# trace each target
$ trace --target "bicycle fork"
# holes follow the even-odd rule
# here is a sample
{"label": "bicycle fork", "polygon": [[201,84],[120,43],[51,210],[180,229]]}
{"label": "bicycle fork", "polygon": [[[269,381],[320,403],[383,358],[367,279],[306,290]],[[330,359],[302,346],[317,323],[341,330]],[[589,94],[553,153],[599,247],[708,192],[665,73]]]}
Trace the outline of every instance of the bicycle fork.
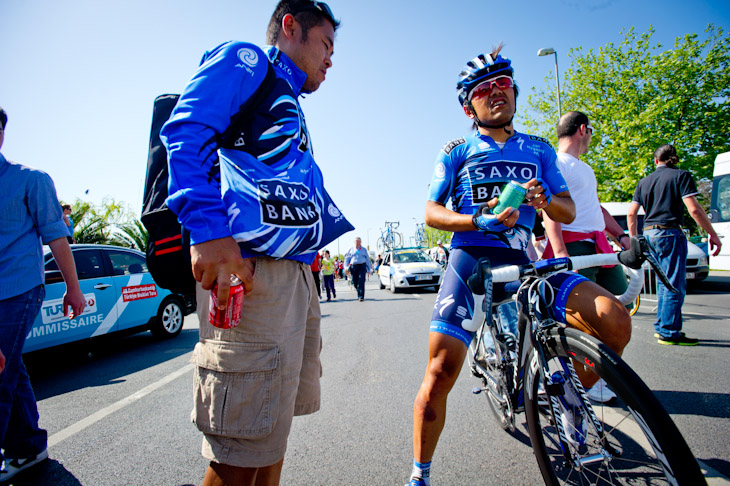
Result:
{"label": "bicycle fork", "polygon": [[[560,368],[557,373],[551,371],[541,344],[532,348],[536,351],[530,364],[530,370],[532,374],[539,372],[554,423],[558,433],[561,448],[567,466],[573,469],[580,470],[583,466],[599,462],[607,462],[612,458],[621,454],[608,444],[603,431],[603,427],[596,414],[584,388],[579,379],[571,360],[559,358]],[[593,427],[601,444],[600,452],[582,457],[575,448],[571,448],[561,416],[559,397],[565,395],[566,387],[571,387],[579,399],[580,405],[576,408],[586,416],[588,420]],[[545,333],[537,331],[536,340],[542,342],[545,338]],[[587,427],[583,439],[584,441],[588,439]],[[553,323],[547,327],[552,327],[559,324]],[[575,358],[575,353],[569,352]]]}

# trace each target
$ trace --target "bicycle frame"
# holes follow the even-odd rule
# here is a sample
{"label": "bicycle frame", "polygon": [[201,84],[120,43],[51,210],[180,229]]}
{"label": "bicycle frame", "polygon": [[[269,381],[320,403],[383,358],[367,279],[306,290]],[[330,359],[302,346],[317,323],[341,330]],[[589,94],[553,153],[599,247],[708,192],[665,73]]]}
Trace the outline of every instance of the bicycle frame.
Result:
{"label": "bicycle frame", "polygon": [[[505,421],[502,427],[514,430],[515,415],[523,411],[525,389],[530,394],[529,399],[535,400],[532,394],[535,389],[533,379],[537,376],[543,386],[553,417],[560,417],[558,397],[565,393],[563,382],[555,382],[543,347],[549,334],[554,328],[568,326],[556,319],[552,309],[554,299],[553,288],[545,279],[559,271],[624,262],[631,265],[632,276],[628,290],[618,299],[624,304],[632,302],[643,286],[642,258],[648,260],[655,268],[660,279],[666,279],[644,239],[636,238],[632,243],[632,248],[621,253],[552,259],[525,265],[515,265],[491,269],[488,259],[481,259],[468,283],[475,300],[473,317],[462,322],[464,329],[478,331],[468,351],[471,370],[474,375],[483,379],[486,389],[475,388],[474,394],[486,390],[498,403]],[[585,465],[606,460],[605,455],[616,455],[615,451],[607,441],[602,441],[605,454],[594,454],[583,457],[571,453],[562,420],[555,420],[564,460],[572,467],[580,468]],[[599,433],[603,435],[603,428],[577,375],[571,359],[559,358],[560,371],[568,375],[579,398],[585,415]],[[517,335],[505,330],[497,309],[512,299],[517,303]],[[520,281],[519,287],[512,296],[499,302],[492,303],[492,283]],[[494,362],[480,362],[479,353],[486,350],[486,337],[490,337],[494,348]],[[595,365],[587,360],[583,364],[591,368]],[[493,376],[489,369],[494,369],[498,376]],[[481,295],[484,303],[479,305]]]}

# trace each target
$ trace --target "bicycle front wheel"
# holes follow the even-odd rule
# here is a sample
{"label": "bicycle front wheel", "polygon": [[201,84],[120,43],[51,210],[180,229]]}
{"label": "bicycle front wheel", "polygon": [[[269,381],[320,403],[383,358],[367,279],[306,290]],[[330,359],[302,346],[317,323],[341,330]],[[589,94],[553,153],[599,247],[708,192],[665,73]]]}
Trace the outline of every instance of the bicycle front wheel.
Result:
{"label": "bicycle front wheel", "polygon": [[532,365],[525,384],[525,410],[532,445],[546,485],[671,485],[706,485],[698,464],[681,434],[667,413],[653,394],[633,370],[614,352],[594,338],[574,329],[555,328],[549,331],[543,349],[550,369],[570,359],[582,364],[605,380],[618,397],[614,404],[591,404],[586,397],[585,419],[581,428],[584,441],[561,441],[558,428],[569,429],[571,425],[562,423],[562,417],[555,418],[540,384],[539,367]]}
{"label": "bicycle front wheel", "polygon": [[401,234],[397,232],[393,232],[392,236],[392,240],[393,248],[398,248],[402,247],[402,236]]}

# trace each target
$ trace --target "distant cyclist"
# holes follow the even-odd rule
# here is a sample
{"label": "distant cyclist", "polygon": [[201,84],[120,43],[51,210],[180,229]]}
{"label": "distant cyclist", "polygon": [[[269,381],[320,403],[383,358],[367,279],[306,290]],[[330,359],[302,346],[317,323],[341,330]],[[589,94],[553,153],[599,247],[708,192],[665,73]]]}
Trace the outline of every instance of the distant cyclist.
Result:
{"label": "distant cyclist", "polygon": [[[511,61],[499,55],[500,46],[491,53],[478,56],[469,62],[459,76],[457,87],[458,99],[465,113],[474,123],[475,130],[465,137],[449,142],[438,155],[426,205],[425,220],[429,226],[454,233],[448,267],[433,310],[429,339],[429,361],[423,381],[415,400],[413,437],[414,463],[409,486],[429,485],[431,462],[445,419],[447,397],[461,370],[468,346],[474,334],[461,328],[461,321],[471,317],[475,304],[466,282],[480,256],[488,256],[493,266],[530,263],[526,254],[537,209],[545,210],[554,221],[569,223],[575,218],[575,208],[564,180],[556,166],[556,153],[544,139],[516,132],[513,127],[518,89],[514,82]],[[609,293],[579,274],[564,271],[548,279],[556,289],[555,313],[573,326],[595,336],[620,354],[630,337],[630,318],[624,307]],[[494,216],[475,214],[484,203],[494,208],[502,187],[512,179],[528,187],[527,200],[518,210],[509,208]],[[576,423],[568,433],[573,441],[581,441],[581,418],[574,419],[568,396],[561,402],[567,423]],[[578,368],[583,384],[589,387],[599,378],[590,372]],[[446,209],[450,199],[452,209]]]}

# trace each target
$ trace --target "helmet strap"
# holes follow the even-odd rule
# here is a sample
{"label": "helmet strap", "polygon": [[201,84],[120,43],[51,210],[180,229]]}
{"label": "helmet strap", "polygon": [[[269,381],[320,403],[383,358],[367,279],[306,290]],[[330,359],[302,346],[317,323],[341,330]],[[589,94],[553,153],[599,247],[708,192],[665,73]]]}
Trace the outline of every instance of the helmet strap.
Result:
{"label": "helmet strap", "polygon": [[514,118],[514,114],[508,121],[500,124],[492,125],[482,122],[479,118],[470,100],[468,103],[468,107],[472,114],[477,125],[482,128],[491,129],[498,129],[503,128],[511,124]]}

